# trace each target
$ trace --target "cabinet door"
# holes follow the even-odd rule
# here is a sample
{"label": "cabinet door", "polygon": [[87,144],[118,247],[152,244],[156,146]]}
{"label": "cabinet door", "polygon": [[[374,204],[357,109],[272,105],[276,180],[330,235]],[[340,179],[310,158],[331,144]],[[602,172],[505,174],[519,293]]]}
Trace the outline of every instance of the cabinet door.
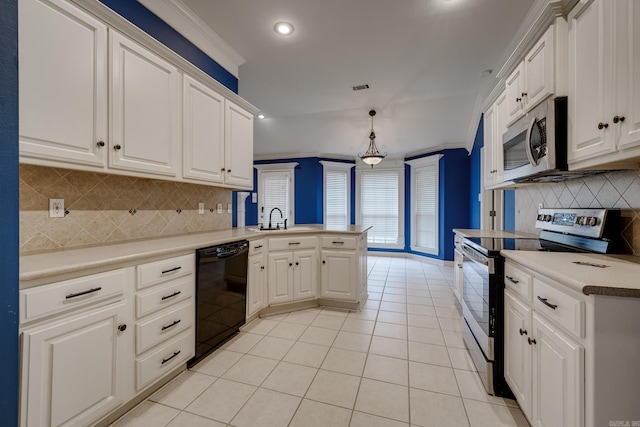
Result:
{"label": "cabinet door", "polygon": [[65,320],[26,330],[22,334],[22,377],[21,426],[89,425],[115,408],[127,398],[125,385],[132,373],[122,371],[133,364],[133,352],[131,346],[125,346],[133,327],[121,332],[117,328],[125,319],[125,302],[119,302]]}
{"label": "cabinet door", "polygon": [[224,163],[224,118],[225,110],[223,97],[209,88],[190,77],[185,75],[183,85],[183,100],[184,104],[183,115],[183,177],[211,183],[223,183],[225,170]]}
{"label": "cabinet door", "polygon": [[317,280],[317,259],[316,250],[305,250],[294,252],[293,261],[294,259],[293,300],[312,298],[316,298]]}
{"label": "cabinet door", "polygon": [[274,304],[284,302],[292,301],[293,297],[293,255],[290,251],[283,253],[277,253],[269,254],[268,273],[269,304]]}
{"label": "cabinet door", "polygon": [[264,307],[264,285],[265,287],[264,278],[264,259],[262,254],[250,256],[248,260],[248,282],[247,305],[247,317],[252,315]]}
{"label": "cabinet door", "polygon": [[110,86],[110,151],[109,166],[117,169],[168,176],[177,176],[180,156],[180,121],[181,113],[180,90],[180,75],[177,68],[134,42],[111,30],[109,30],[109,47],[111,63]]}
{"label": "cabinet door", "polygon": [[[619,143],[619,149],[627,149],[640,145],[640,2],[629,0],[612,2],[616,25],[614,32],[615,39],[614,46],[616,57],[615,63],[616,73],[616,82],[618,86],[615,91],[617,95],[617,100],[615,108],[610,119],[614,128],[619,127],[620,138]],[[616,124],[615,116],[619,117]]]}
{"label": "cabinet door", "polygon": [[506,94],[507,98],[506,102],[507,110],[507,121],[509,125],[524,115],[524,102],[523,100],[525,71],[524,67],[524,63],[521,62],[519,65],[506,80]]}
{"label": "cabinet door", "polygon": [[322,251],[321,290],[321,297],[325,298],[357,301],[357,290],[358,288],[356,279],[357,259],[356,251]]}
{"label": "cabinet door", "polygon": [[554,27],[552,25],[524,58],[524,68],[525,82],[523,95],[523,99],[526,104],[526,110],[528,111],[534,107],[554,92],[555,61],[554,48]]}
{"label": "cabinet door", "polygon": [[504,180],[503,175],[504,171],[503,150],[503,136],[507,129],[508,114],[507,107],[507,95],[506,92],[498,97],[494,105],[494,112],[495,118],[494,127],[493,156],[492,158],[494,174],[493,179],[494,183],[502,183]]}
{"label": "cabinet door", "polygon": [[105,25],[72,5],[69,1],[53,0],[20,0],[19,5],[19,63],[20,155],[23,162],[54,165],[58,162],[94,167],[105,168],[107,147],[98,144],[107,140],[107,29]]}
{"label": "cabinet door", "polygon": [[568,113],[570,122],[568,132],[568,162],[591,158],[614,151],[616,147],[611,128],[610,118],[607,118],[607,111],[611,109],[611,100],[612,96],[611,75],[612,50],[606,33],[609,25],[609,7],[604,0],[596,0],[586,6],[578,5],[569,17],[569,94]]}
{"label": "cabinet door", "polygon": [[226,102],[225,123],[225,160],[226,172],[225,183],[241,188],[253,189],[253,115],[242,108],[227,100]]}
{"label": "cabinet door", "polygon": [[484,186],[487,187],[494,184],[495,170],[493,162],[494,160],[494,152],[495,148],[494,143],[495,138],[494,134],[495,130],[495,110],[493,104],[492,107],[485,112],[483,122],[484,132],[483,136],[484,140],[483,175]]}
{"label": "cabinet door", "polygon": [[526,417],[531,420],[532,359],[531,361],[532,351],[527,339],[532,335],[531,324],[531,309],[521,302],[509,291],[505,291],[504,348],[504,376]]}
{"label": "cabinet door", "polygon": [[463,254],[457,248],[454,252],[454,292],[459,302],[462,302],[463,294]]}
{"label": "cabinet door", "polygon": [[531,418],[532,424],[537,427],[551,427],[555,426],[574,427],[582,426],[584,421],[584,349],[578,344],[549,323],[542,317],[534,313],[533,318],[533,337],[536,341],[533,345],[533,377],[532,414]]}

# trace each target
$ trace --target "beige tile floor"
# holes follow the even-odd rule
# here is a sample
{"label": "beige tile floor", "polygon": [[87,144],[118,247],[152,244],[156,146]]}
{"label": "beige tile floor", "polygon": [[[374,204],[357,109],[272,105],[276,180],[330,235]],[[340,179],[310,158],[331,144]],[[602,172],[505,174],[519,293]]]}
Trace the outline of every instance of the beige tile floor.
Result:
{"label": "beige tile floor", "polygon": [[346,312],[321,307],[258,319],[244,327],[243,331],[203,361],[179,376],[116,422],[114,426],[186,427],[217,426],[260,427],[297,426],[309,427],[448,426],[529,426],[515,401],[488,396],[464,348],[461,319],[454,296],[448,284],[453,278],[452,269],[412,260],[369,256],[369,299],[361,312]]}

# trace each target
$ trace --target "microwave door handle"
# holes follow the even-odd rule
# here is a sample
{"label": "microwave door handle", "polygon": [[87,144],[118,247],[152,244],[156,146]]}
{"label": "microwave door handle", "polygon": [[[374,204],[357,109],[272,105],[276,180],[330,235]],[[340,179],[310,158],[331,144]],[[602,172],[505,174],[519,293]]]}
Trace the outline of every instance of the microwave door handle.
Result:
{"label": "microwave door handle", "polygon": [[531,143],[530,145],[531,137],[531,133],[534,126],[537,126],[537,118],[534,116],[530,121],[527,129],[525,143],[525,150],[529,161],[529,165],[534,166],[535,166],[536,162],[534,161],[533,154],[531,151]]}

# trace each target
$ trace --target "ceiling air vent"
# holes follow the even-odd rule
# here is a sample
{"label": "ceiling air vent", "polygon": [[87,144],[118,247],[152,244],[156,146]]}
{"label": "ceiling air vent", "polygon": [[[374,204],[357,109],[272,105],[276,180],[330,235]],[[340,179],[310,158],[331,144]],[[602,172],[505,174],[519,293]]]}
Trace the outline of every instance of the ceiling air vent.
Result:
{"label": "ceiling air vent", "polygon": [[369,89],[371,87],[367,84],[363,84],[363,85],[354,86],[352,87],[354,91],[357,91]]}

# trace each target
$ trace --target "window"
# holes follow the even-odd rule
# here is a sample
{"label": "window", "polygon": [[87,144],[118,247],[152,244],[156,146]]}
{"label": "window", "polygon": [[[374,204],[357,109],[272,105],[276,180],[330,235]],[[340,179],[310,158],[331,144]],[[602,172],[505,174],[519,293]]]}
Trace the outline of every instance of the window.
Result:
{"label": "window", "polygon": [[411,250],[438,255],[439,250],[438,233],[439,220],[438,216],[439,206],[439,160],[442,155],[435,155],[406,162],[411,166]]}
{"label": "window", "polygon": [[319,161],[323,166],[324,183],[323,214],[323,223],[330,228],[344,228],[350,224],[350,208],[351,168],[355,166],[354,164],[326,161]]}
{"label": "window", "polygon": [[[284,218],[288,219],[288,225],[294,225],[294,169],[299,163],[277,163],[275,164],[253,165],[258,171],[258,221],[268,227],[270,213],[275,207],[281,210]],[[285,222],[280,217],[279,213],[275,211],[272,216],[272,226]]]}
{"label": "window", "polygon": [[365,227],[372,227],[368,232],[368,243],[370,247],[383,248],[404,248],[403,218],[404,192],[404,168],[395,169],[363,169],[358,171],[359,178],[358,183],[358,223]]}

